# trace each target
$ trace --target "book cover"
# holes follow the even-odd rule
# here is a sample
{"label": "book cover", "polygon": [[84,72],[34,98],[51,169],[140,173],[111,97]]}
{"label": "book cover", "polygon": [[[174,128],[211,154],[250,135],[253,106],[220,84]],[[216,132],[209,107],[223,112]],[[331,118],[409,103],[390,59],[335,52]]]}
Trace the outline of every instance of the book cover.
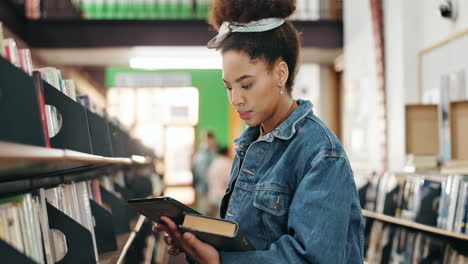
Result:
{"label": "book cover", "polygon": [[[158,223],[163,215],[170,218],[185,232],[190,231],[201,240],[212,245],[220,250],[229,251],[235,251],[254,250],[254,248],[248,240],[246,236],[239,232],[237,223],[222,219],[203,216],[195,210],[185,205],[170,197],[155,197],[153,198],[128,200],[128,206],[141,214]],[[232,230],[226,233],[220,230],[219,227]],[[205,225],[204,229],[200,228]]]}
{"label": "book cover", "polygon": [[246,251],[255,249],[251,244],[246,235],[241,232],[238,228],[238,224],[234,222],[222,219],[205,216],[197,214],[184,213],[185,217],[183,223],[179,226],[181,230],[192,233],[200,240],[213,246],[219,250],[226,251]]}
{"label": "book cover", "polygon": [[437,226],[437,220],[439,208],[438,202],[440,199],[442,189],[441,185],[443,184],[440,182],[425,179],[423,183],[420,187],[418,193],[418,197],[416,209],[416,216],[415,221],[419,223],[428,225],[433,226]]}

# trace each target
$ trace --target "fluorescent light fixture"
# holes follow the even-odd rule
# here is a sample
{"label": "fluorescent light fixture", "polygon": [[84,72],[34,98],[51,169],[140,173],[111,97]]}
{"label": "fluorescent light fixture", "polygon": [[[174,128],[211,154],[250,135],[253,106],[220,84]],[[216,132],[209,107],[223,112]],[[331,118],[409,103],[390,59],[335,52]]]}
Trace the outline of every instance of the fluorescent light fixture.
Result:
{"label": "fluorescent light fixture", "polygon": [[140,69],[153,69],[151,70],[160,69],[222,69],[222,60],[221,56],[192,57],[189,56],[185,57],[179,57],[175,56],[173,57],[134,57],[130,59],[130,67]]}

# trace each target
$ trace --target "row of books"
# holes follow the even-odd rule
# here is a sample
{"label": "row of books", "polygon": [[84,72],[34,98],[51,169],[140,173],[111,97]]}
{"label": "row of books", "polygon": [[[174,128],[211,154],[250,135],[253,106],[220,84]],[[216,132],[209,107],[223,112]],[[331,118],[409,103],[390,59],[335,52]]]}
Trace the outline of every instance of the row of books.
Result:
{"label": "row of books", "polygon": [[48,142],[50,138],[55,136],[60,130],[62,122],[62,117],[58,110],[54,106],[46,105],[43,93],[42,80],[48,83],[75,101],[81,104],[87,108],[93,111],[91,99],[88,95],[78,95],[76,91],[76,86],[74,80],[68,79],[63,79],[60,70],[54,67],[50,67],[34,68],[31,57],[31,53],[29,49],[18,49],[14,39],[3,39],[2,28],[1,21],[0,24],[0,48],[0,52],[4,58],[17,67],[22,69],[26,73],[33,78],[38,88],[38,95],[41,115],[44,125],[45,135],[49,135],[45,142]]}
{"label": "row of books", "polygon": [[99,186],[110,185],[110,176],[103,176],[100,180],[96,179],[88,181],[77,182],[73,182],[66,184],[61,184],[54,188],[44,189],[42,188],[32,193],[24,194],[6,198],[0,199],[0,239],[6,242],[33,260],[38,263],[55,263],[61,260],[68,253],[67,243],[67,239],[63,233],[55,229],[49,229],[49,217],[46,204],[46,201],[89,230],[93,239],[93,245],[97,263],[98,259],[98,254],[94,230],[95,224],[91,210],[90,199],[103,206]]}
{"label": "row of books", "polygon": [[122,1],[112,0],[103,1],[87,0],[81,2],[81,10],[83,10],[84,16],[89,19],[194,19],[206,19],[211,5],[211,0],[158,0],[140,1],[126,0]]}
{"label": "row of books", "polygon": [[21,49],[17,48],[17,45],[15,40],[11,38],[4,38],[3,31],[2,23],[0,21],[0,55],[5,58],[17,67],[25,71],[28,75],[32,75],[33,68],[31,56],[31,53],[29,49]]}
{"label": "row of books", "polygon": [[430,263],[453,264],[463,264],[468,263],[468,257],[458,251],[450,244],[443,240],[426,235],[424,233],[411,231],[403,227],[396,227],[392,225],[378,221],[373,221],[370,230],[366,239],[367,243],[366,258],[367,263],[371,264],[384,263]]}
{"label": "row of books", "polygon": [[[123,0],[109,0],[105,1],[95,0],[82,1],[81,7],[86,17],[90,19],[189,19],[193,18],[200,19],[207,19],[212,0],[149,0],[145,1]],[[298,0],[295,13],[291,18],[295,20],[317,20],[326,13],[327,19],[330,12],[329,8],[320,8],[318,1],[302,0]]]}
{"label": "row of books", "polygon": [[[82,11],[84,17],[88,19],[195,19],[207,19],[212,0],[147,0],[143,1],[127,0],[85,0],[79,1],[73,0],[71,1],[75,8]],[[321,7],[319,1],[302,0],[298,0],[296,4],[296,12],[291,18],[295,20],[316,20],[322,17],[328,18],[331,10],[327,7]],[[24,11],[27,18],[32,20],[36,20],[52,12],[59,13],[62,6],[59,0],[43,0],[41,5],[41,0],[26,0],[24,3]]]}
{"label": "row of books", "polygon": [[365,187],[367,190],[363,204],[364,208],[368,210],[440,228],[448,231],[468,234],[466,226],[468,214],[468,176],[455,174],[427,173],[399,173],[395,174],[375,175]]}

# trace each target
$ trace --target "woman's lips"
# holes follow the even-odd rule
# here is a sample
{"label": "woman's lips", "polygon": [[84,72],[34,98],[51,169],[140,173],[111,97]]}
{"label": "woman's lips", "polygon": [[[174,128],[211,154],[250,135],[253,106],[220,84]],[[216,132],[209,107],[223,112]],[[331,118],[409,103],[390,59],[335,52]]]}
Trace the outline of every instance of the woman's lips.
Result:
{"label": "woman's lips", "polygon": [[252,111],[238,111],[239,115],[241,119],[247,119]]}

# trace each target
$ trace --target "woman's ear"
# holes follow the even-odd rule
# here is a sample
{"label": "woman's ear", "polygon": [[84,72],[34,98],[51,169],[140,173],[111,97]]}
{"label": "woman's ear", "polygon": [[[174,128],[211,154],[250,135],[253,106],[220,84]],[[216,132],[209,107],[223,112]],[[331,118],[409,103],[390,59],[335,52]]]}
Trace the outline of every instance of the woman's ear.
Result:
{"label": "woman's ear", "polygon": [[289,70],[287,65],[286,62],[283,61],[285,60],[279,59],[276,65],[276,72],[278,84],[279,86],[283,87],[285,86],[288,79],[289,74]]}

